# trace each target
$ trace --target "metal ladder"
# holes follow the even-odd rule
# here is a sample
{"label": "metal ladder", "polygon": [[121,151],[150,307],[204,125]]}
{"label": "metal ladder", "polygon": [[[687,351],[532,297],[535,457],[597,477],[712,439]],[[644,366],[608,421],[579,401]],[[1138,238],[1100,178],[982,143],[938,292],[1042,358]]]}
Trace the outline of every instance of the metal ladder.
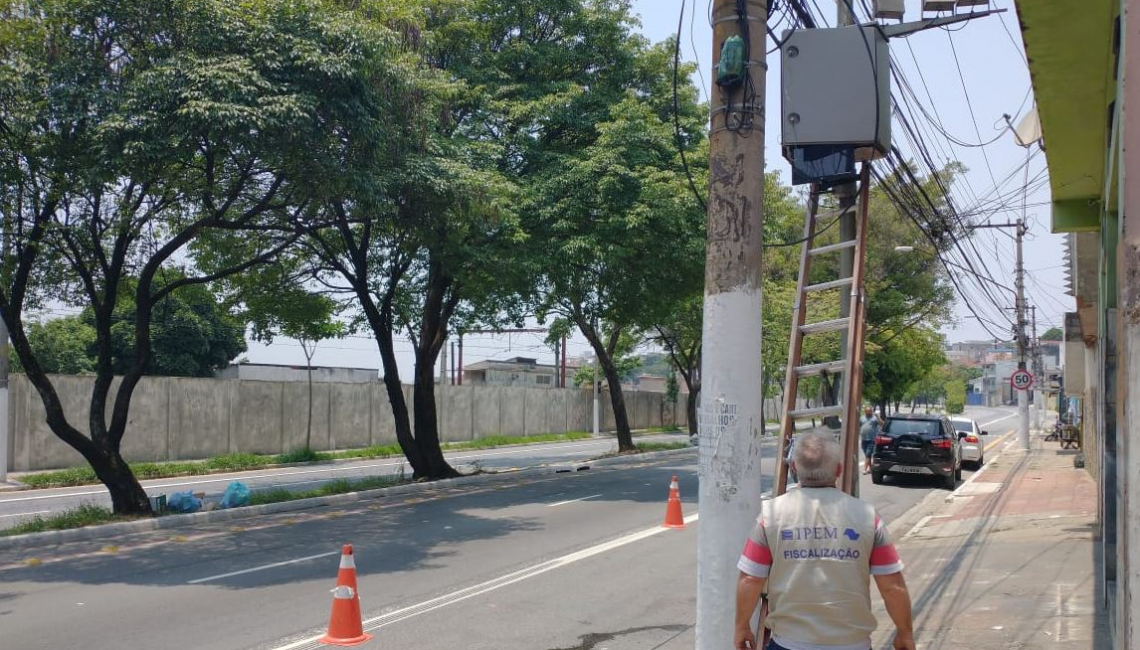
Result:
{"label": "metal ladder", "polygon": [[[775,492],[776,496],[786,493],[789,469],[785,459],[788,443],[795,432],[795,425],[798,420],[839,416],[841,424],[840,432],[845,458],[841,488],[850,495],[858,496],[859,409],[861,401],[866,309],[863,278],[865,270],[867,218],[869,195],[869,166],[864,162],[860,174],[860,187],[856,205],[846,209],[857,209],[855,238],[834,244],[814,247],[818,223],[822,218],[839,218],[840,211],[819,215],[819,188],[812,186],[806,221],[796,298],[794,305],[780,432]],[[843,384],[838,404],[797,410],[796,405],[800,379],[825,374],[842,374]],[[812,323],[806,323],[808,298],[811,294],[850,287],[850,316]],[[802,366],[803,344],[806,336],[839,331],[847,332],[845,354],[841,359]],[[845,250],[854,249],[854,264],[852,277],[809,285],[812,258]]]}

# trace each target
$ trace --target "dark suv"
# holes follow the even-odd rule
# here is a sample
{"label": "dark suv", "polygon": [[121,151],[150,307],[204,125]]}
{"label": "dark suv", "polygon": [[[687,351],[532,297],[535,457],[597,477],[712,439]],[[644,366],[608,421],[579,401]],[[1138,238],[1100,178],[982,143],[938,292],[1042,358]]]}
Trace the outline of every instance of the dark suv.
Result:
{"label": "dark suv", "polygon": [[945,488],[953,490],[961,478],[961,457],[959,443],[954,427],[947,417],[939,415],[899,414],[887,419],[876,441],[872,464],[872,479],[875,484],[882,484],[885,474],[903,474],[932,476],[938,478]]}

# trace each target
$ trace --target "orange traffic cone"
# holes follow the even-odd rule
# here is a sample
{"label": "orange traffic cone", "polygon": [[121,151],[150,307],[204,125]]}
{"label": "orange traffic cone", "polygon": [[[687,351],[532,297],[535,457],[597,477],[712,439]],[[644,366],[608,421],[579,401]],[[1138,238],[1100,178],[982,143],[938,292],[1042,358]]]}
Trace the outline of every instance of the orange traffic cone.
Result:
{"label": "orange traffic cone", "polygon": [[679,492],[679,485],[677,477],[673,475],[670,488],[665,519],[663,526],[669,528],[684,528],[685,526]]}
{"label": "orange traffic cone", "polygon": [[371,639],[372,635],[364,633],[356,577],[356,572],[352,546],[347,544],[343,546],[336,587],[332,592],[334,597],[327,634],[319,640],[323,644],[346,646],[359,645]]}

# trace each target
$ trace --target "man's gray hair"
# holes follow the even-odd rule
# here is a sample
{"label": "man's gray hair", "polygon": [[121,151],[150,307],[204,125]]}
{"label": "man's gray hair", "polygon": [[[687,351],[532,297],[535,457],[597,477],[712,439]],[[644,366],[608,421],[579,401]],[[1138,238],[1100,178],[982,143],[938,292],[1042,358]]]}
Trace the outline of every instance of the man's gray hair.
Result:
{"label": "man's gray hair", "polygon": [[841,463],[842,453],[832,433],[804,432],[796,436],[793,458],[798,479],[803,486],[834,486],[837,478],[836,474]]}

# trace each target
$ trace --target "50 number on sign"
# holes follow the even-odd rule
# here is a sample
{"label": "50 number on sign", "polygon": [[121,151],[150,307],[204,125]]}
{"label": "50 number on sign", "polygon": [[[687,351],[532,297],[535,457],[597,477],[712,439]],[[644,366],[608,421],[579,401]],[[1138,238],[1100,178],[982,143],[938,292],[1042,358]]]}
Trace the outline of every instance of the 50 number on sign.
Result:
{"label": "50 number on sign", "polygon": [[1027,390],[1033,385],[1033,377],[1028,371],[1020,370],[1011,375],[1011,383],[1014,388],[1020,390]]}

